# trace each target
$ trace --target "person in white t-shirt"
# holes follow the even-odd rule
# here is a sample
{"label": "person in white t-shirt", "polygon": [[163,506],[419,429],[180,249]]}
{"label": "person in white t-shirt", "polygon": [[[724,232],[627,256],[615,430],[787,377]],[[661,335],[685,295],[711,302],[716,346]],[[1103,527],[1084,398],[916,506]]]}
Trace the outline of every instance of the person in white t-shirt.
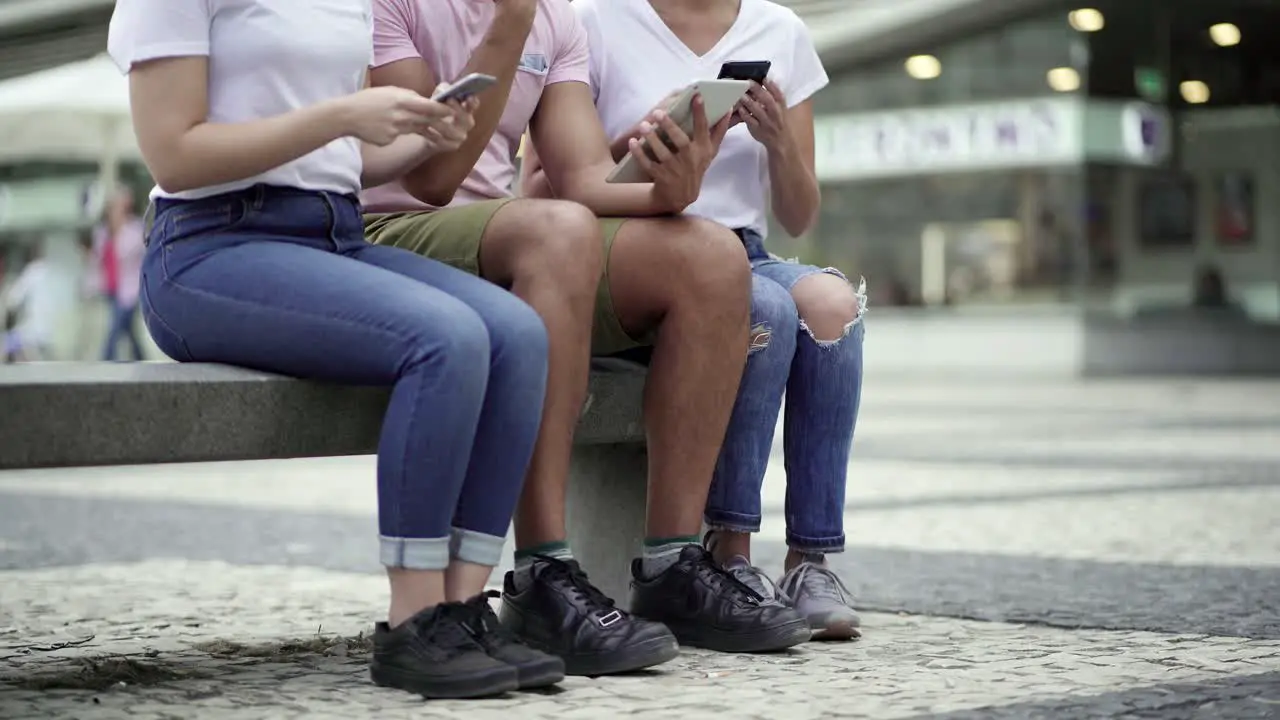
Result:
{"label": "person in white t-shirt", "polygon": [[2,302],[5,318],[13,318],[12,327],[5,327],[3,358],[9,362],[48,359],[58,312],[58,294],[52,275],[52,269],[37,245],[27,248],[25,262],[18,276],[8,290]]}
{"label": "person in white t-shirt", "polygon": [[364,89],[373,49],[369,0],[118,0],[109,31],[109,53],[129,76],[133,122],[143,156],[157,182],[139,293],[146,325],[162,351],[179,361],[223,363],[315,380],[393,387],[378,447],[378,507],[381,557],[392,590],[387,621],[376,625],[371,673],[374,682],[431,697],[476,697],[511,691],[530,679],[549,685],[564,677],[562,661],[505,639],[482,590],[501,552],[537,433],[547,373],[547,335],[534,310],[501,288],[413,253],[365,242],[358,194],[363,187],[392,180],[430,156],[459,148],[473,124],[473,104],[438,103],[411,91],[393,88]]}
{"label": "person in white t-shirt", "polygon": [[[793,237],[807,232],[816,221],[821,196],[814,168],[813,95],[829,82],[805,25],[792,10],[768,0],[575,0],[573,5],[587,31],[591,50],[591,78],[598,111],[619,160],[628,150],[628,141],[651,130],[654,112],[673,91],[696,80],[716,78],[724,61],[771,61],[768,81],[755,85],[735,111],[733,123],[704,177],[699,198],[684,212],[711,219],[738,232],[754,268],[752,349],[705,511],[708,549],[728,570],[762,594],[783,598],[809,619],[815,638],[850,639],[861,634],[849,591],[825,559],[844,548],[843,516],[847,467],[860,402],[865,286],[853,287],[840,272],[783,260],[765,250],[768,210]],[[750,561],[750,535],[761,528],[761,488],[785,392],[784,451],[787,474],[787,552],[784,574],[776,585]],[[536,193],[540,180],[536,175],[529,177]]]}

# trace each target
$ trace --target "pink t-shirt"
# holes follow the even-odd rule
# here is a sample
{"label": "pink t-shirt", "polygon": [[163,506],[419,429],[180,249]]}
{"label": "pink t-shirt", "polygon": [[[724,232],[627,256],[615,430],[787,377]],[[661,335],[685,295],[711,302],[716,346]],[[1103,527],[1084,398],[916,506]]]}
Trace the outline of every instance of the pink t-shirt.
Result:
{"label": "pink t-shirt", "polygon": [[[93,230],[93,248],[103,265],[103,290],[125,306],[133,306],[139,301],[141,268],[145,254],[145,241],[144,224],[141,218],[132,217],[124,224],[112,239],[105,225],[100,225]],[[105,277],[107,262],[114,263],[114,278]]]}
{"label": "pink t-shirt", "polygon": [[[519,144],[546,86],[561,82],[590,82],[588,39],[568,0],[538,0],[538,8],[500,124],[479,160],[455,196],[451,206],[510,196]],[[374,0],[374,67],[378,67],[409,58],[423,57],[441,82],[460,78],[473,50],[480,44],[495,16],[495,0]],[[367,190],[362,197],[367,212],[394,212],[435,209],[411,196],[398,182]]]}

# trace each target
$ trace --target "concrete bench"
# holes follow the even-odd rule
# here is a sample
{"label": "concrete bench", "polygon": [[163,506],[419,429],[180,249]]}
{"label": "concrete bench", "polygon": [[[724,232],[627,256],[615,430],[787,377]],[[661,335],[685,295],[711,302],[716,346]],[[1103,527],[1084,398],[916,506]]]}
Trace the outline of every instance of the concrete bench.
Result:
{"label": "concrete bench", "polygon": [[[90,363],[19,364],[0,368],[0,469],[10,469],[325,457],[374,454],[388,395],[386,389],[334,386],[216,365],[161,363],[126,364]],[[597,584],[621,602],[625,602],[629,561],[638,551],[643,534],[647,461],[641,416],[644,370],[638,365],[613,359],[593,362],[590,398],[577,432],[569,491],[570,539],[576,553]]]}

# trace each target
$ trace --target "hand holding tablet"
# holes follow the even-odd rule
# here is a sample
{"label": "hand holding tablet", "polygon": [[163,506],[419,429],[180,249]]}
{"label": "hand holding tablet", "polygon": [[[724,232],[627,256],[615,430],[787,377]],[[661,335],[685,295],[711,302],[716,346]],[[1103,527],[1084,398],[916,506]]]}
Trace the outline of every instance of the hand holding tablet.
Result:
{"label": "hand holding tablet", "polygon": [[[669,107],[666,114],[686,136],[693,135],[695,116],[693,99],[700,95],[708,124],[714,125],[729,115],[751,86],[750,81],[725,79],[699,81],[687,87],[675,99]],[[614,168],[607,178],[609,183],[646,183],[654,180],[633,154],[627,154]],[[670,149],[666,147],[658,149],[651,147],[647,141],[643,150],[651,159],[670,154]]]}

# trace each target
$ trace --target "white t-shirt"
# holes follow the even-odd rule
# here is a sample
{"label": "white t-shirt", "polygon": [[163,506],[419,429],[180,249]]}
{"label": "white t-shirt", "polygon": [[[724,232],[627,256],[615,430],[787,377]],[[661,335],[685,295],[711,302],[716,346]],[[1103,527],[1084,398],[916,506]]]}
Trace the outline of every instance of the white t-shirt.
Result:
{"label": "white t-shirt", "polygon": [[[591,78],[597,109],[610,140],[629,130],[670,92],[698,80],[716,78],[724,61],[772,61],[770,76],[778,85],[793,108],[827,85],[828,79],[804,22],[790,9],[767,0],[742,0],[735,24],[707,54],[699,58],[668,28],[647,0],[574,0],[573,4],[588,32],[591,55]],[[750,228],[766,234],[770,186],[766,151],[741,123],[729,132],[707,173],[698,200],[685,211],[733,228]]]}
{"label": "white t-shirt", "polygon": [[[209,56],[208,91],[209,123],[237,123],[274,116],[359,91],[373,58],[371,0],[117,0],[109,28],[108,52],[125,73],[136,64],[154,59],[190,56]],[[261,183],[312,190],[359,193],[362,165],[359,140],[345,137],[300,158],[262,174],[226,184],[177,193],[155,189],[151,195],[191,199],[232,191]]]}
{"label": "white t-shirt", "polygon": [[55,283],[57,279],[47,260],[38,259],[26,265],[9,290],[6,305],[22,308],[20,319],[15,328],[25,342],[37,345],[44,345],[51,342],[60,310],[58,289]]}

